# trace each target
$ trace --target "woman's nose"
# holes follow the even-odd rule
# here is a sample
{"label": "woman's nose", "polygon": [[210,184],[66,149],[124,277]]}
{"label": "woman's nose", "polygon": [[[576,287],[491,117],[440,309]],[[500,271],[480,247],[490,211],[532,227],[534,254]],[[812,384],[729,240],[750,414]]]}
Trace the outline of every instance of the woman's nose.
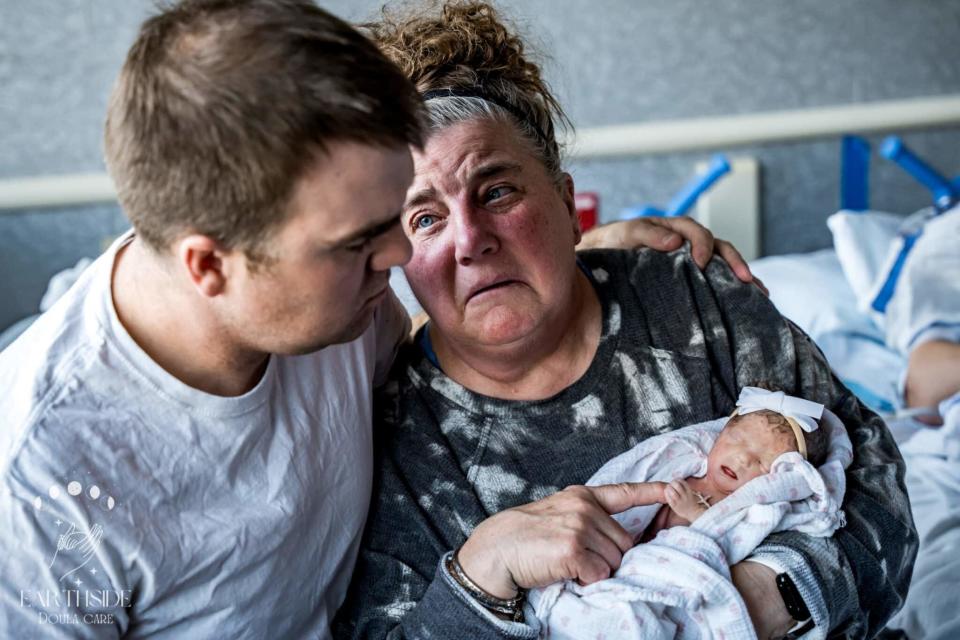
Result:
{"label": "woman's nose", "polygon": [[465,266],[484,256],[493,254],[499,249],[499,240],[495,232],[491,227],[489,215],[470,207],[465,207],[453,213],[454,223],[454,233],[455,257],[458,263]]}

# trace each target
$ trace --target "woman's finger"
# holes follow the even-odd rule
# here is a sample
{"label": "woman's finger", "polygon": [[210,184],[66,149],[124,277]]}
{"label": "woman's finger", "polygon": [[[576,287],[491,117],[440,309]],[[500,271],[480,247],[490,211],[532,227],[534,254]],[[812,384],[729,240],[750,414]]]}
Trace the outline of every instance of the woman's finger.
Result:
{"label": "woman's finger", "polygon": [[575,569],[575,576],[578,583],[583,586],[608,578],[613,572],[613,570],[603,557],[592,551],[586,550],[578,559]]}
{"label": "woman's finger", "polygon": [[624,551],[600,529],[592,529],[586,533],[585,548],[601,556],[610,568],[611,572],[615,571],[620,565]]}
{"label": "woman's finger", "polygon": [[604,485],[593,487],[577,487],[577,494],[583,500],[582,505],[586,507],[581,513],[586,519],[586,526],[591,530],[599,531],[616,545],[622,553],[633,547],[633,537],[609,514],[621,512],[638,504],[650,504],[649,495],[656,488],[644,483],[621,483],[623,484]]}
{"label": "woman's finger", "polygon": [[602,513],[599,509],[592,519],[593,528],[607,538],[618,548],[622,554],[634,546],[633,538],[619,523],[606,513]]}

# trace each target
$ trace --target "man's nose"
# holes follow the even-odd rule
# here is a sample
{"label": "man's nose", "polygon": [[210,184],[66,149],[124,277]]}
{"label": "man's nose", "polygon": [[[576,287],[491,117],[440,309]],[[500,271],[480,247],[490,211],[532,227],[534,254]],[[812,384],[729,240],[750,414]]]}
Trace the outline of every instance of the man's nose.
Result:
{"label": "man's nose", "polygon": [[401,266],[407,263],[412,255],[412,245],[403,230],[401,224],[397,224],[386,232],[382,240],[382,248],[374,252],[370,260],[370,268],[375,271],[385,271],[395,266]]}
{"label": "man's nose", "polygon": [[459,264],[465,266],[482,257],[496,253],[500,245],[498,237],[491,225],[490,214],[482,211],[478,211],[476,207],[466,205],[450,213],[452,218],[455,252],[455,258]]}

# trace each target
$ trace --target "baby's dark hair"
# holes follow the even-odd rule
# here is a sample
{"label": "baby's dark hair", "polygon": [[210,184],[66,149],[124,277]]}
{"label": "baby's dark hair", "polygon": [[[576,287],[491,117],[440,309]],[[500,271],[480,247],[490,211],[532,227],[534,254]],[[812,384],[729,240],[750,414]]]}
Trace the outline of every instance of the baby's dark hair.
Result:
{"label": "baby's dark hair", "polygon": [[[822,420],[817,420],[818,428],[812,432],[801,431],[804,438],[807,451],[807,460],[815,467],[821,466],[826,460],[829,447],[829,435],[822,426]],[[792,439],[796,437],[792,428],[784,416],[774,411],[768,410],[761,410],[748,415],[761,415],[765,417],[769,427],[779,433],[789,434]],[[775,392],[782,390],[766,383],[756,383],[747,386],[752,386]],[[742,416],[734,416],[734,421]]]}
{"label": "baby's dark hair", "polygon": [[[824,429],[820,428],[812,432],[802,432],[807,450],[807,460],[815,467],[821,466],[826,460],[828,449],[828,437]],[[796,438],[794,431],[784,416],[772,410],[760,410],[746,415],[755,416],[764,416],[767,424],[775,433],[788,435],[792,441]],[[737,421],[747,416],[741,415],[733,416],[732,421]]]}

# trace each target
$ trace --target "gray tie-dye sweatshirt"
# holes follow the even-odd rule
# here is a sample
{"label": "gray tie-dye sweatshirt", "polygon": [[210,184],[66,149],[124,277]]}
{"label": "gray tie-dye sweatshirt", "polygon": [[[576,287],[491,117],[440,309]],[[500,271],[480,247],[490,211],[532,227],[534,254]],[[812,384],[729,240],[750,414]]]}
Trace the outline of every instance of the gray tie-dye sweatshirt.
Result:
{"label": "gray tie-dye sweatshirt", "polygon": [[762,382],[824,404],[844,420],[855,448],[844,505],[848,524],[831,538],[816,538],[790,531],[771,535],[754,554],[790,573],[822,634],[828,629],[856,638],[874,636],[904,600],[918,546],[903,482],[904,464],[895,443],[881,419],[864,407],[836,378],[812,340],[779,314],[757,287],[740,283],[722,261],[716,259],[701,273],[685,249],[668,254],[648,250],[582,252],[581,263],[592,279],[603,308],[603,332],[593,361],[583,377],[556,396],[540,401],[506,401],[473,393],[444,375],[419,346],[411,345],[396,362],[393,379],[378,400],[376,482],[365,536],[348,597],[333,626],[337,638],[506,638],[535,636],[532,626],[501,621],[484,611],[448,578],[440,559],[461,545],[480,522],[499,511],[545,497],[566,486],[585,482],[603,463],[648,437],[694,423],[730,414],[741,386]]}

